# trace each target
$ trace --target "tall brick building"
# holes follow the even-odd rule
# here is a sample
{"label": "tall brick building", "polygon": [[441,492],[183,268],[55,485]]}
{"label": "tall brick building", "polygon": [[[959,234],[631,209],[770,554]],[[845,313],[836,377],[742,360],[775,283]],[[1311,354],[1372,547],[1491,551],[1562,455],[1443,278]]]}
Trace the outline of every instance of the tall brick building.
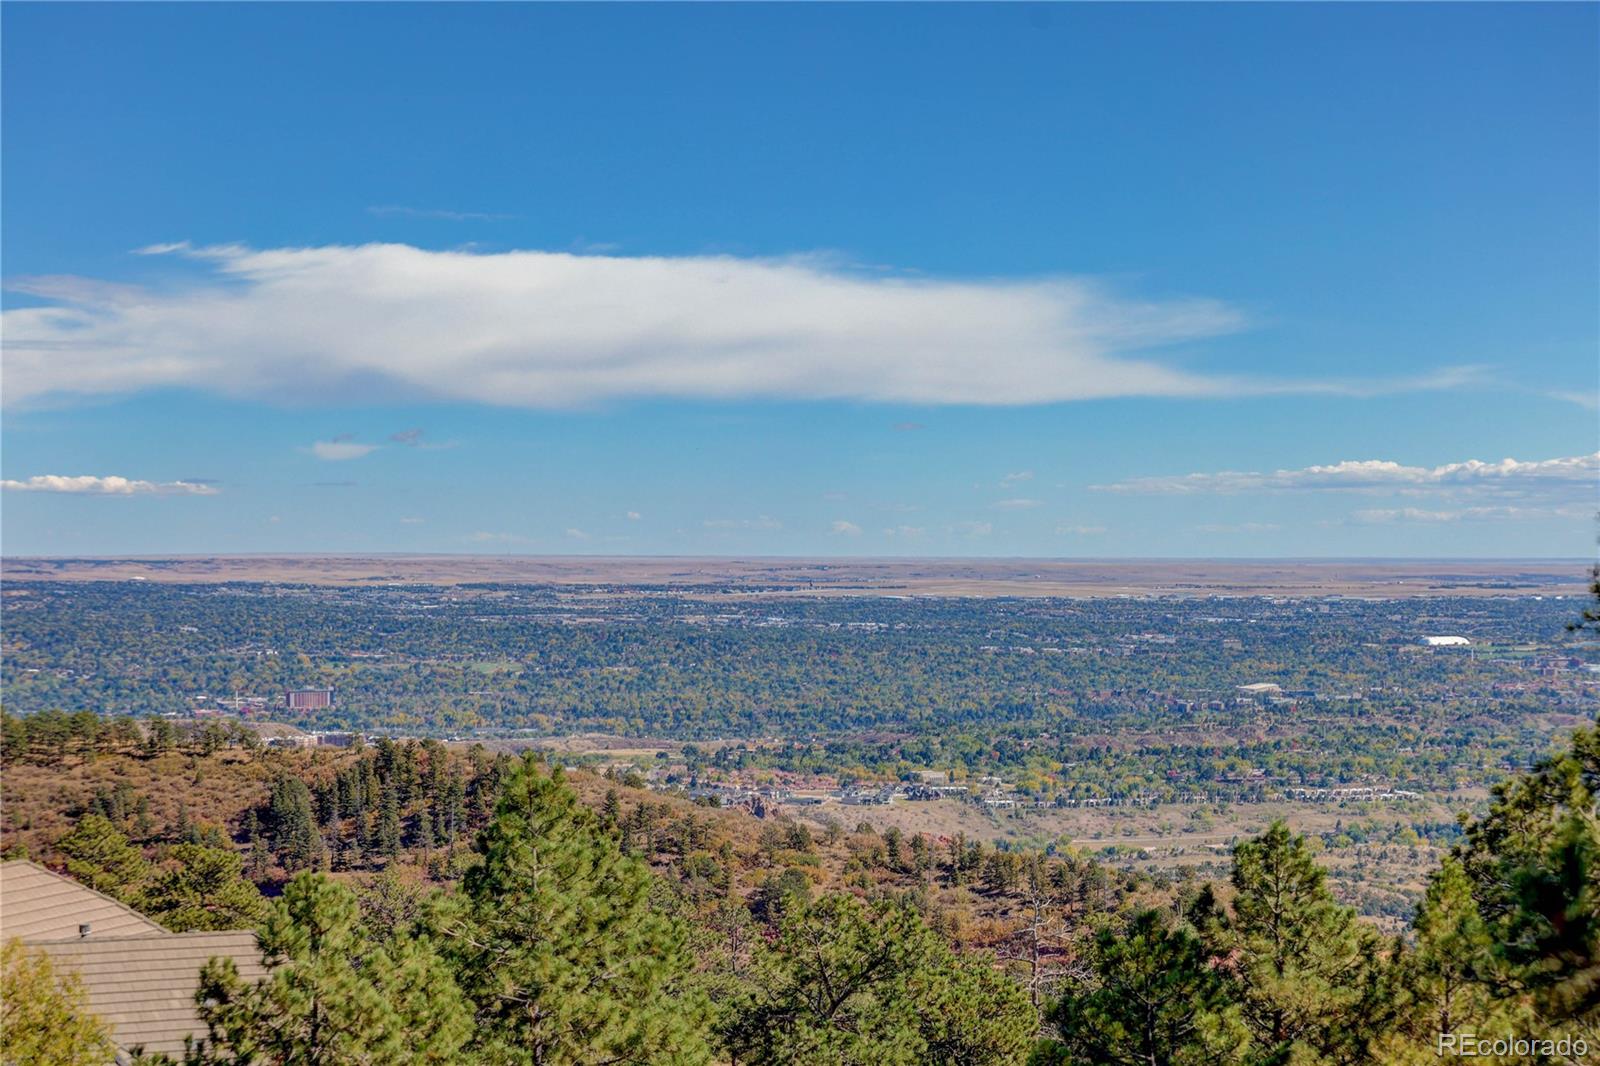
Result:
{"label": "tall brick building", "polygon": [[290,690],[285,692],[285,708],[292,711],[310,711],[330,708],[333,704],[333,691],[330,687],[318,689],[308,689]]}

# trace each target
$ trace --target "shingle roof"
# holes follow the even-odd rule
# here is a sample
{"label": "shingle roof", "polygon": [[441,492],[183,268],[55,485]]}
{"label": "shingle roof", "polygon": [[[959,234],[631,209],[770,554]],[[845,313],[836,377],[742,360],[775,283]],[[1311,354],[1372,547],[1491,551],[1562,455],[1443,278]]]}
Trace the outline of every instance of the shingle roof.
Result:
{"label": "shingle roof", "polygon": [[91,1010],[108,1024],[118,1046],[181,1055],[185,1034],[204,1037],[207,1031],[196,1015],[195,998],[201,969],[212,956],[233,957],[241,976],[251,982],[265,974],[253,931],[227,931],[116,937],[97,936],[34,943],[30,945],[48,953],[61,968],[75,971],[82,979]]}
{"label": "shingle roof", "polygon": [[[81,975],[90,1010],[108,1024],[119,1047],[181,1055],[185,1035],[205,1036],[193,1004],[201,968],[214,956],[232,957],[245,980],[254,981],[265,973],[253,931],[171,933],[120,902],[26,860],[0,863],[0,939],[18,938],[49,955],[58,966]],[[83,924],[91,927],[88,935],[79,935]]]}
{"label": "shingle roof", "polygon": [[25,860],[0,862],[0,939],[19,938],[26,941],[77,938],[82,925],[90,925],[92,937],[165,933],[161,927],[130,908],[96,891]]}

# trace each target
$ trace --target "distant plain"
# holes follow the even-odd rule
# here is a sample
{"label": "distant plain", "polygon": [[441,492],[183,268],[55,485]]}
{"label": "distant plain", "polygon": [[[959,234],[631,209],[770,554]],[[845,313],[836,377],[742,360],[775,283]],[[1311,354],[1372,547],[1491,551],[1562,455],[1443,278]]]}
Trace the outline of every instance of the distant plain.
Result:
{"label": "distant plain", "polygon": [[1582,560],[1298,560],[974,559],[448,555],[219,555],[207,556],[67,557],[9,557],[0,562],[3,580],[158,581],[180,583],[264,582],[321,585],[454,584],[622,585],[666,588],[709,597],[763,595],[1018,597],[1230,596],[1406,598],[1433,596],[1580,596],[1586,593],[1589,564]]}

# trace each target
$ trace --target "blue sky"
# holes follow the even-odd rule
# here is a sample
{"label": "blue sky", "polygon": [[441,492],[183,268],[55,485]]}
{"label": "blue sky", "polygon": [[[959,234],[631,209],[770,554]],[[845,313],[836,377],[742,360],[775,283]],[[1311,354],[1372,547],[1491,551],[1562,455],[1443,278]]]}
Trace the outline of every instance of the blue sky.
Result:
{"label": "blue sky", "polygon": [[1586,555],[1594,544],[1600,159],[1595,5],[590,6],[12,5],[3,8],[4,550],[10,554],[308,551],[1075,556]]}

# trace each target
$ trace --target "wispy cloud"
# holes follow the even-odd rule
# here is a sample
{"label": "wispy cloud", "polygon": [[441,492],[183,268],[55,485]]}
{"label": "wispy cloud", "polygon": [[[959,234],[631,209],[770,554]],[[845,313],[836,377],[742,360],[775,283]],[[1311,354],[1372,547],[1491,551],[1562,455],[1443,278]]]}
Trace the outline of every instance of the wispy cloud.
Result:
{"label": "wispy cloud", "polygon": [[1107,532],[1107,527],[1096,525],[1057,525],[1054,532],[1058,535],[1083,536],[1097,536]]}
{"label": "wispy cloud", "polygon": [[626,512],[625,516],[628,521],[639,521],[643,518],[640,512],[631,510]]}
{"label": "wispy cloud", "polygon": [[568,527],[565,531],[565,536],[569,539],[582,542],[592,540],[592,535],[583,529],[575,527]]}
{"label": "wispy cloud", "polygon": [[1015,484],[1030,481],[1034,478],[1034,473],[1030,470],[1004,474],[1000,480],[1001,487],[1006,487]]}
{"label": "wispy cloud", "polygon": [[419,208],[397,205],[380,205],[367,208],[368,213],[381,217],[404,217],[417,219],[451,221],[505,221],[519,217],[511,214],[456,210]]}
{"label": "wispy cloud", "polygon": [[406,516],[399,519],[399,523],[406,525],[419,525],[425,523],[425,519],[421,517],[411,516]]}
{"label": "wispy cloud", "polygon": [[516,534],[503,532],[477,531],[467,535],[462,539],[469,543],[480,544],[525,544],[530,542],[529,538]]}
{"label": "wispy cloud", "polygon": [[1595,508],[1576,505],[1559,507],[1479,506],[1440,510],[1413,507],[1366,509],[1355,511],[1351,520],[1361,524],[1381,524],[1414,523],[1434,524],[1481,521],[1518,521],[1560,518],[1588,517]]}
{"label": "wispy cloud", "polygon": [[841,519],[832,522],[830,528],[830,534],[855,537],[861,535],[862,531],[860,526],[850,521]]}
{"label": "wispy cloud", "polygon": [[950,527],[952,533],[970,537],[985,537],[991,535],[993,531],[993,526],[991,522],[971,521],[962,521]]}
{"label": "wispy cloud", "polygon": [[12,491],[37,492],[99,496],[165,495],[187,495],[208,496],[218,494],[220,490],[211,483],[187,481],[155,482],[118,476],[88,476],[36,475],[23,480],[0,480],[0,489]]}
{"label": "wispy cloud", "polygon": [[730,519],[726,518],[708,519],[702,523],[705,528],[711,530],[774,531],[783,529],[782,522],[770,516],[762,515],[752,519]]}
{"label": "wispy cloud", "polygon": [[998,501],[993,505],[996,509],[1007,510],[1023,510],[1036,508],[1042,505],[1042,501],[1030,498],[1010,498]]}
{"label": "wispy cloud", "polygon": [[920,538],[926,533],[925,529],[921,527],[906,525],[893,526],[883,530],[884,535],[891,537],[912,538]]}
{"label": "wispy cloud", "polygon": [[1574,404],[1589,410],[1600,409],[1600,392],[1595,391],[1555,389],[1544,390],[1541,394],[1548,398]]}
{"label": "wispy cloud", "polygon": [[1111,484],[1090,486],[1097,491],[1139,494],[1231,494],[1264,492],[1341,491],[1403,493],[1442,492],[1483,493],[1505,496],[1563,494],[1593,490],[1600,479],[1600,452],[1588,455],[1528,461],[1507,458],[1496,462],[1470,460],[1431,467],[1411,466],[1388,460],[1347,460],[1332,464],[1265,472],[1226,472],[1138,478]]}
{"label": "wispy cloud", "polygon": [[362,458],[377,450],[378,446],[341,438],[314,442],[307,450],[318,459],[329,461],[347,461]]}

